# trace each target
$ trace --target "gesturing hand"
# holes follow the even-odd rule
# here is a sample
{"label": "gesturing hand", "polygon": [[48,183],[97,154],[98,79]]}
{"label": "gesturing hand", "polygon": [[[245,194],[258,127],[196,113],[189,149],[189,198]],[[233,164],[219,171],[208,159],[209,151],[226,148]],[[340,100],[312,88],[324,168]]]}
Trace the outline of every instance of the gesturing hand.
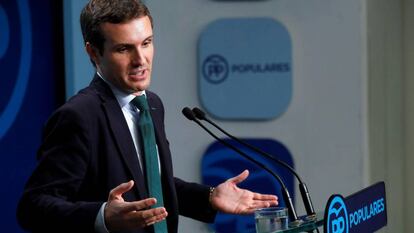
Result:
{"label": "gesturing hand", "polygon": [[128,182],[121,184],[110,191],[107,203],[104,212],[105,224],[107,228],[110,232],[115,231],[136,229],[145,227],[153,224],[162,220],[166,218],[168,213],[164,207],[155,208],[151,209],[146,209],[156,203],[156,198],[150,198],[138,201],[131,202],[127,202],[122,198],[122,194],[130,190],[133,187],[134,183],[132,180]]}
{"label": "gesturing hand", "polygon": [[223,183],[217,186],[213,192],[211,198],[211,203],[214,208],[220,211],[225,213],[238,214],[248,214],[253,213],[255,209],[278,205],[278,200],[277,196],[273,195],[266,195],[258,193],[255,193],[245,189],[241,189],[236,186],[247,178],[249,174],[247,169],[237,176],[229,179]]}

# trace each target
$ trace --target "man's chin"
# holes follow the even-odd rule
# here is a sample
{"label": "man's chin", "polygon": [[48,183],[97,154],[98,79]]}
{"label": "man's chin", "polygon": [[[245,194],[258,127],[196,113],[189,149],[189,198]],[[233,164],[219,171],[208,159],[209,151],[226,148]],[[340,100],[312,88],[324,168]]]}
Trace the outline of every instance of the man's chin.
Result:
{"label": "man's chin", "polygon": [[138,87],[134,87],[129,90],[129,93],[132,94],[137,95],[141,95],[143,91],[144,92],[147,88],[149,86],[140,86]]}

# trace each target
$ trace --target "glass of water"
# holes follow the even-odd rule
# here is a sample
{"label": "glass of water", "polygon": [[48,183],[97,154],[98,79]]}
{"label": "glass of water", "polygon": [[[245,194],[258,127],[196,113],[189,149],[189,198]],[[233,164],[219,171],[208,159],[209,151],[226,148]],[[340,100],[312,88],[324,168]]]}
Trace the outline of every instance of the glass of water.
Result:
{"label": "glass of water", "polygon": [[287,229],[288,227],[288,209],[284,207],[271,207],[269,208],[265,208],[259,209],[255,211],[255,220],[256,232],[259,233],[270,233],[279,230]]}

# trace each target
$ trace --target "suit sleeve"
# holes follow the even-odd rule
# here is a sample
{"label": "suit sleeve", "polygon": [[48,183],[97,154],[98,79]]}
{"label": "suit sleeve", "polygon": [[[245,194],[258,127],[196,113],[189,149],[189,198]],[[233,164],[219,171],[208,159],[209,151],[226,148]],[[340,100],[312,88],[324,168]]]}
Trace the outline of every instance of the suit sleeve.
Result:
{"label": "suit sleeve", "polygon": [[207,186],[195,183],[189,183],[175,177],[175,184],[177,192],[179,209],[179,214],[188,217],[201,221],[210,223],[214,221],[216,215],[216,211],[211,207],[209,200],[209,186]]}
{"label": "suit sleeve", "polygon": [[27,230],[38,232],[93,232],[95,219],[100,207],[103,202],[85,201],[76,201],[78,192],[84,181],[91,155],[90,149],[88,145],[89,137],[87,128],[88,120],[80,113],[68,108],[64,108],[57,111],[49,121],[45,128],[43,143],[38,152],[39,163],[26,185],[23,195],[18,205],[17,216],[20,225]]}

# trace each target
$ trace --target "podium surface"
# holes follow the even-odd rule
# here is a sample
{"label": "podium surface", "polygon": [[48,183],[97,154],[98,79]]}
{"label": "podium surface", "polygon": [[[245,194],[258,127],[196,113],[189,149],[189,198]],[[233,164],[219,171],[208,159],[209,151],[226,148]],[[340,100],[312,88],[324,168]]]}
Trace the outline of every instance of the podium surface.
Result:
{"label": "podium surface", "polygon": [[[295,233],[312,231],[321,226],[323,226],[324,222],[324,213],[322,212],[318,212],[315,217],[310,218],[306,216],[303,216],[299,218],[299,222],[294,224],[290,221],[288,229],[274,231],[270,233]],[[261,232],[256,232],[259,233],[263,233]]]}
{"label": "podium surface", "polygon": [[316,229],[324,224],[324,212],[319,212],[312,218],[305,216],[299,218],[299,222],[298,224],[294,224],[290,223],[288,229],[276,231],[275,233],[278,232],[289,233],[308,232]]}

